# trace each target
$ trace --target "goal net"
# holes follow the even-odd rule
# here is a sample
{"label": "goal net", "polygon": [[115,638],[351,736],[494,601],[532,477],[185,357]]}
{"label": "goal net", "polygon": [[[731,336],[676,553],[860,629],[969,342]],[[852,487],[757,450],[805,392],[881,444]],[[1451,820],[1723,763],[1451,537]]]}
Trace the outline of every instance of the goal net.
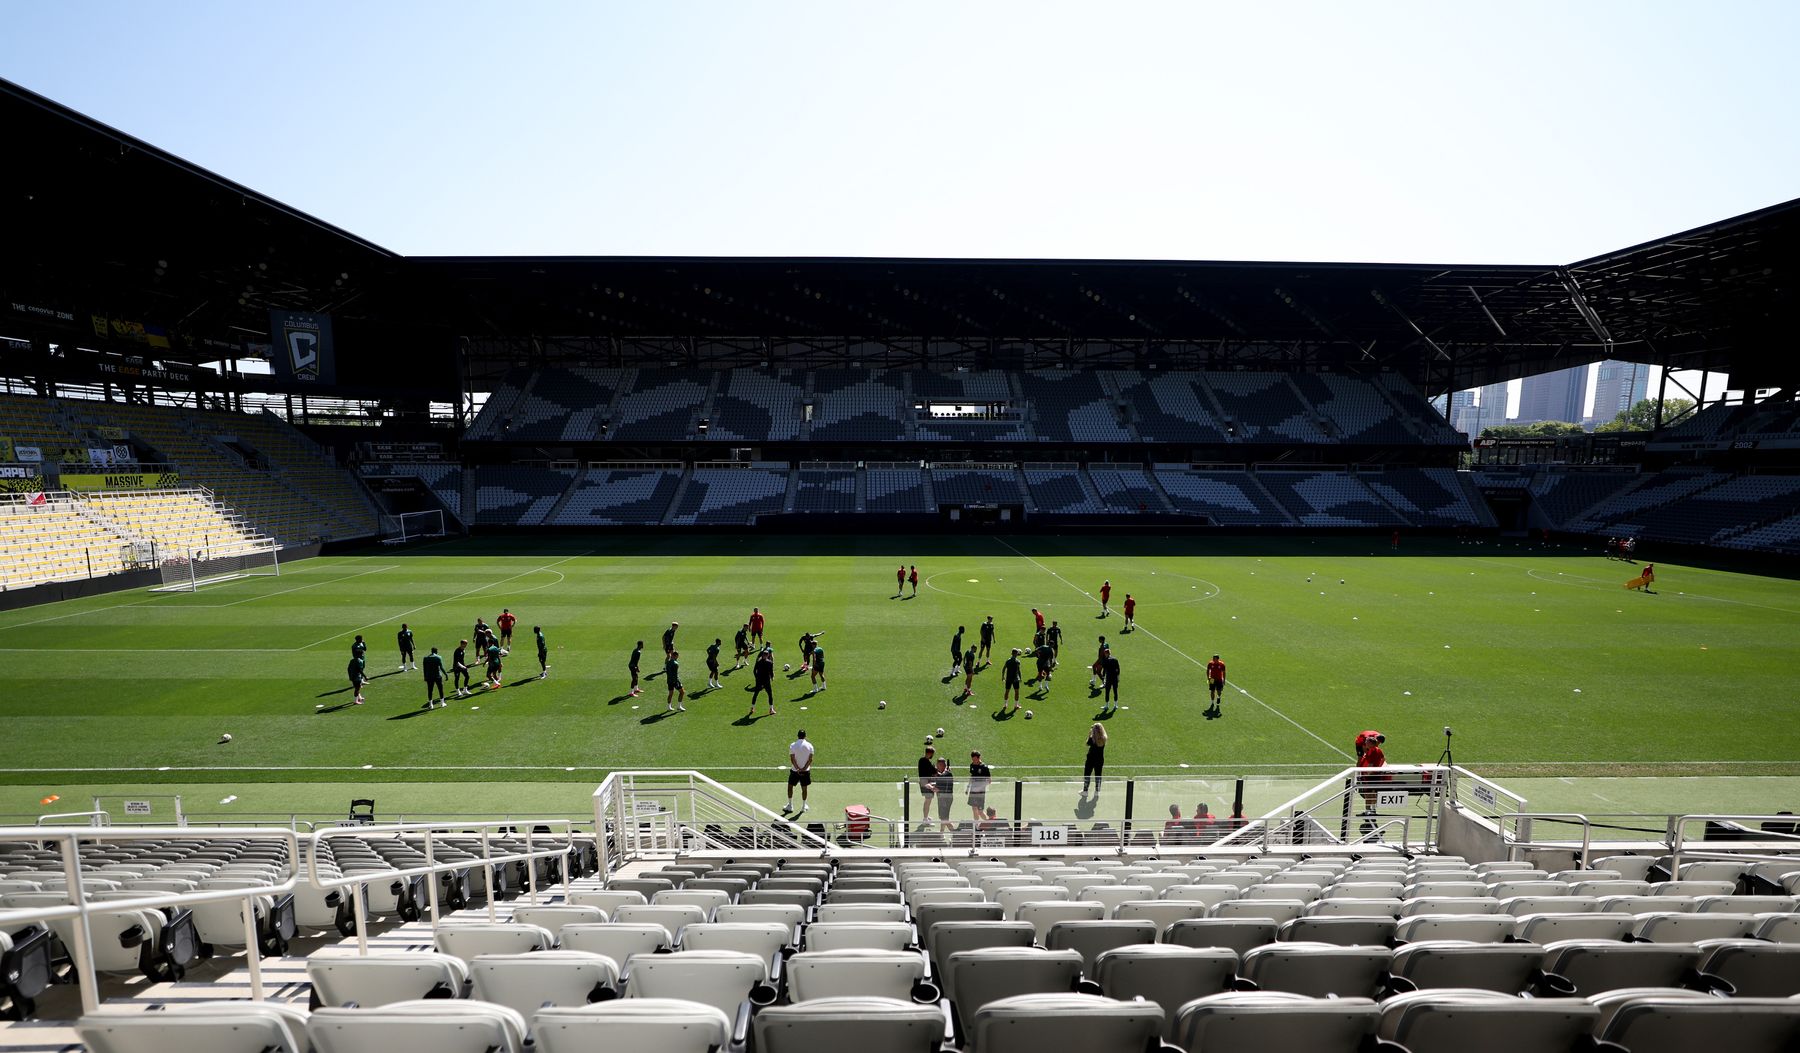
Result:
{"label": "goal net", "polygon": [[440,538],[446,535],[444,514],[441,509],[403,513],[391,516],[384,516],[384,544],[400,544],[427,538]]}
{"label": "goal net", "polygon": [[238,544],[228,549],[203,549],[181,556],[166,557],[159,562],[163,585],[152,588],[151,592],[195,591],[202,587],[253,576],[279,576],[278,544],[271,540]]}

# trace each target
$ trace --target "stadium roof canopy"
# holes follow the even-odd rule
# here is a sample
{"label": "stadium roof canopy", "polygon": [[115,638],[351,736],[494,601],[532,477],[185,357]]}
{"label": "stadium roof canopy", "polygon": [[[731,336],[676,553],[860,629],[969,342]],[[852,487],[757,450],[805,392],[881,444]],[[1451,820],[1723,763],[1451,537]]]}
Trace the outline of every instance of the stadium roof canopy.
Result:
{"label": "stadium roof canopy", "polygon": [[1394,369],[1435,393],[1612,357],[1732,373],[1734,386],[1793,386],[1800,368],[1783,349],[1800,275],[1800,199],[1564,266],[1028,260],[403,257],[1,80],[0,122],[10,133],[13,160],[3,178],[10,234],[0,270],[8,334],[101,347],[91,316],[137,319],[170,335],[158,359],[210,360],[235,344],[265,339],[269,308],[322,312],[387,335],[360,348],[341,335],[339,357],[388,356],[395,371],[449,364],[459,337],[501,354],[526,347],[649,363],[686,348],[692,359],[732,363],[867,358],[872,347],[952,364],[1049,365],[1058,361],[1233,368]]}

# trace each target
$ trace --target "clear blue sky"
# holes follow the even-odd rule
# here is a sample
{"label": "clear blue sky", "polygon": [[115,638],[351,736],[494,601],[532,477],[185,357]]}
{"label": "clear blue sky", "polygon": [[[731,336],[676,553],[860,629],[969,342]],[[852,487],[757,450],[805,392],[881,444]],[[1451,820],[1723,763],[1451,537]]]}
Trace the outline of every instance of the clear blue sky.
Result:
{"label": "clear blue sky", "polygon": [[1800,79],[1792,71],[1800,2],[1599,2],[1059,3],[310,3],[10,2],[0,12],[0,75],[404,254],[843,255],[1566,262],[1800,195]]}

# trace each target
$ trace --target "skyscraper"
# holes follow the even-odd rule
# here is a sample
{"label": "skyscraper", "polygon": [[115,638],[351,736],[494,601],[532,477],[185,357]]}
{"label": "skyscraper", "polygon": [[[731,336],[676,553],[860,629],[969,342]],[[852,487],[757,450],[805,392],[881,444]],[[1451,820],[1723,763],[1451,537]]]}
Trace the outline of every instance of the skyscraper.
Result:
{"label": "skyscraper", "polygon": [[1606,360],[1595,364],[1596,376],[1595,394],[1592,421],[1600,424],[1613,420],[1619,412],[1626,410],[1647,397],[1650,367],[1642,364],[1610,360]]}
{"label": "skyscraper", "polygon": [[1518,417],[1518,422],[1553,421],[1580,422],[1585,415],[1587,367],[1581,366],[1525,378],[1522,385]]}

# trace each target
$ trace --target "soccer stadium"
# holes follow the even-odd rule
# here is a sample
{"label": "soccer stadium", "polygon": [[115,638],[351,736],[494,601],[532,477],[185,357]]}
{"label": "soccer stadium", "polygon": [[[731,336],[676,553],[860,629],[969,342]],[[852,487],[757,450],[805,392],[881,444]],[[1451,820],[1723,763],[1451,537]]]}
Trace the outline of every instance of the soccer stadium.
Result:
{"label": "soccer stadium", "polygon": [[421,254],[397,251],[24,84],[0,79],[8,221],[0,275],[0,623],[9,660],[0,802],[0,1051],[267,1053],[851,1050],[873,1053],[1611,1050],[1800,1050],[1800,400],[1791,326],[1800,278],[1800,198],[1630,239],[1594,256],[1463,264],[996,255]]}

